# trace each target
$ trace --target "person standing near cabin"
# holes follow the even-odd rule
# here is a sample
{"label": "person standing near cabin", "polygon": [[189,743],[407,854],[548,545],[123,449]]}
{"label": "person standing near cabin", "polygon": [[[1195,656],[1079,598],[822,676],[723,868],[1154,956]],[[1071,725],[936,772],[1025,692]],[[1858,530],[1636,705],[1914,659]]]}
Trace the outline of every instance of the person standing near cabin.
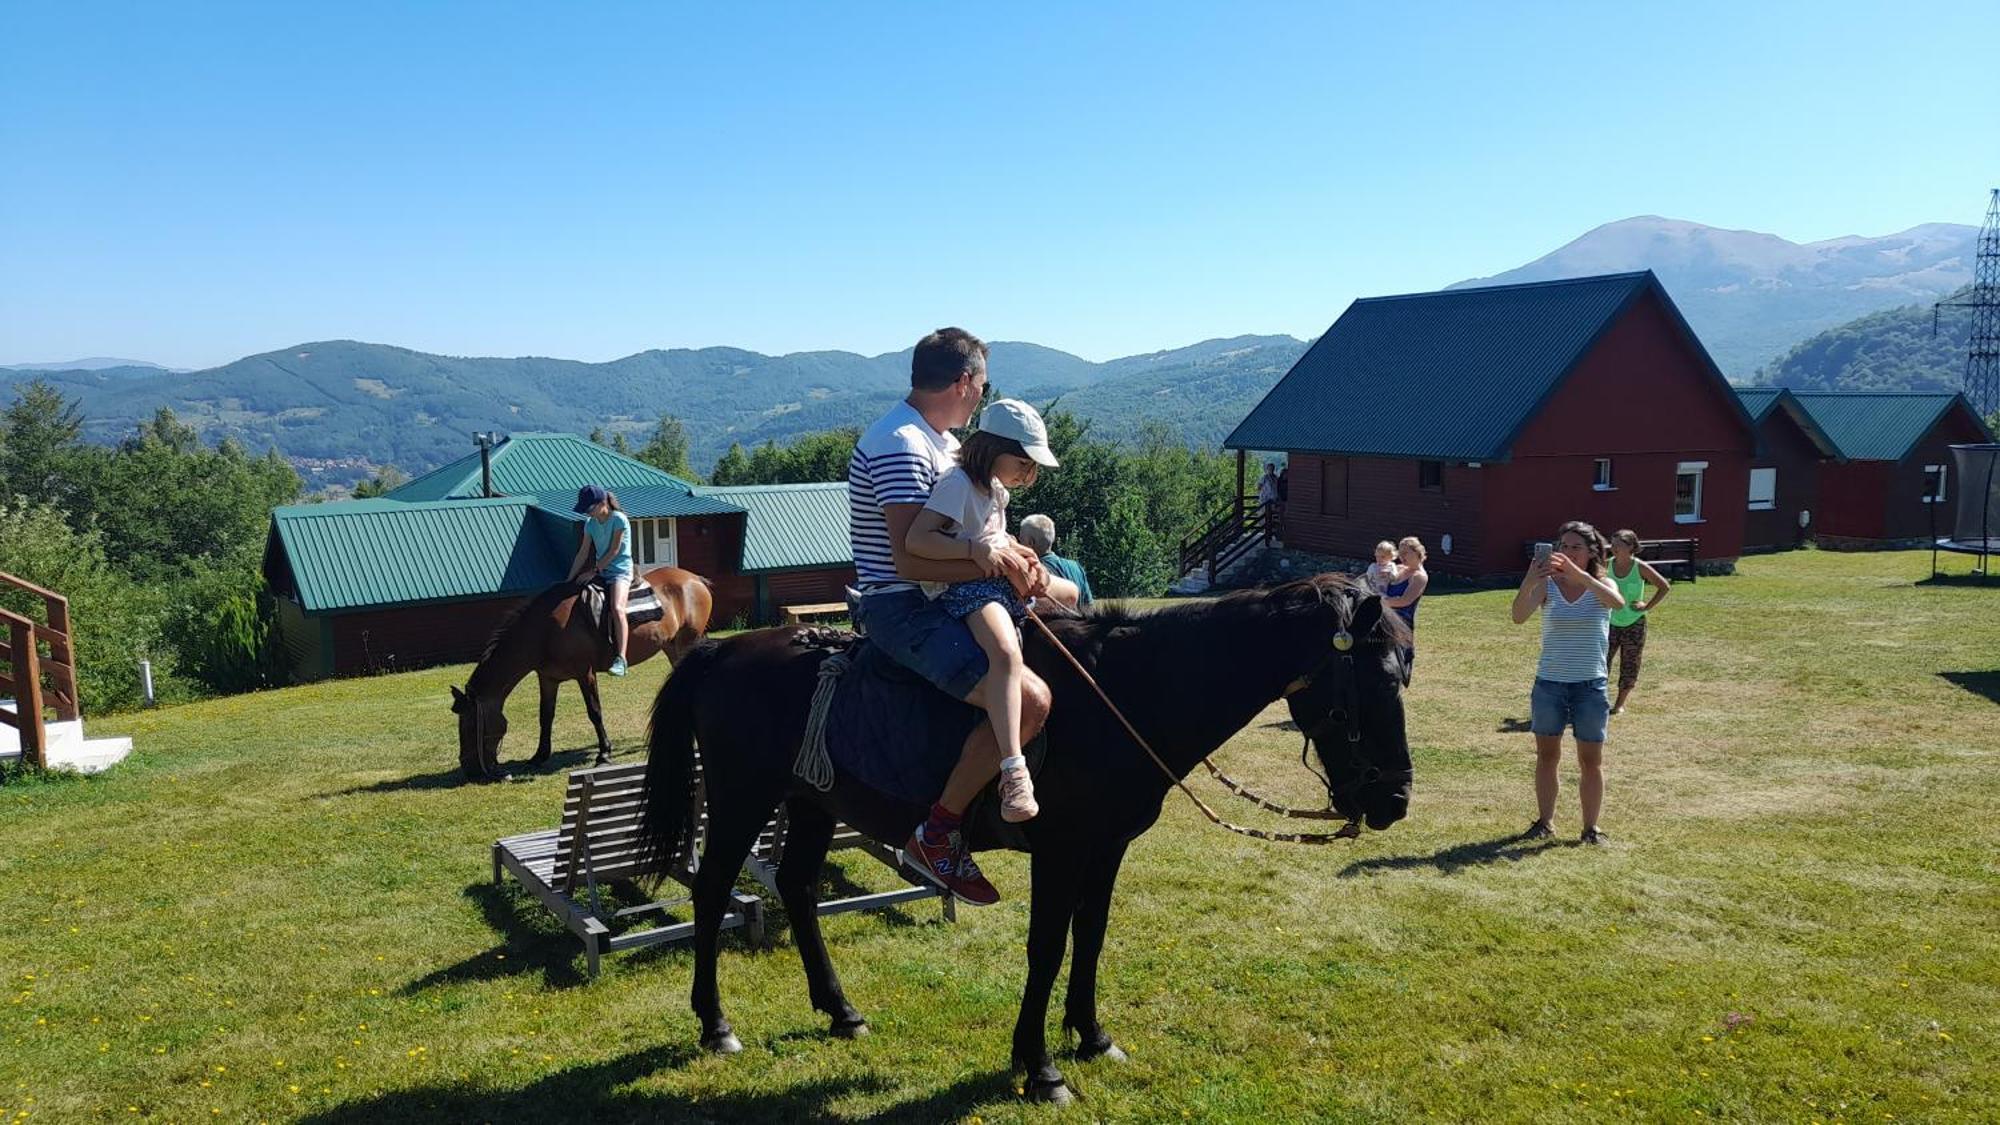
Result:
{"label": "person standing near cabin", "polygon": [[603,486],[592,484],[580,488],[574,510],[585,515],[584,534],[568,580],[595,583],[606,591],[606,612],[611,617],[614,657],[608,671],[612,676],[624,676],[627,671],[626,656],[630,629],[625,613],[630,584],[634,573],[629,531],[631,523],[619,506],[616,496]]}
{"label": "person standing near cabin", "polygon": [[[860,597],[854,618],[870,643],[950,695],[983,708],[989,694],[990,664],[967,624],[924,593],[919,582],[957,583],[985,577],[1005,577],[1025,599],[1049,592],[1049,573],[1027,549],[968,540],[958,560],[927,560],[907,550],[908,535],[939,479],[955,467],[959,443],[950,431],[968,424],[983,398],[987,387],[987,345],[955,326],[929,333],[913,349],[910,394],[861,434],[849,463],[850,528]],[[959,827],[968,805],[1000,771],[1000,743],[991,722],[976,724],[927,819],[915,828],[905,849],[914,861],[961,900],[974,905],[994,904],[1001,897],[973,860]],[[1021,688],[1020,738],[1031,741],[1047,717],[1051,698],[1045,681],[1024,667]]]}
{"label": "person standing near cabin", "polygon": [[1034,514],[1022,519],[1019,536],[1022,544],[1038,554],[1041,562],[1052,574],[1068,579],[1078,590],[1077,603],[1079,607],[1090,605],[1094,600],[1085,569],[1079,561],[1059,555],[1055,552],[1056,528],[1051,517],[1045,514]]}
{"label": "person standing near cabin", "polygon": [[1428,575],[1426,567],[1427,550],[1415,536],[1406,536],[1397,543],[1397,579],[1383,590],[1383,607],[1395,611],[1409,627],[1412,639],[1411,645],[1403,650],[1406,682],[1413,673],[1414,657],[1414,637],[1418,604],[1427,589]]}
{"label": "person standing near cabin", "polygon": [[1264,474],[1257,484],[1256,496],[1263,527],[1263,536],[1266,543],[1271,543],[1274,535],[1274,523],[1279,494],[1276,462],[1267,462],[1264,469]]}
{"label": "person standing near cabin", "polygon": [[1511,603],[1512,621],[1522,625],[1540,609],[1542,616],[1541,652],[1531,695],[1531,726],[1537,755],[1535,781],[1538,815],[1522,837],[1531,840],[1551,837],[1559,783],[1562,732],[1568,726],[1575,737],[1580,775],[1579,791],[1583,825],[1581,843],[1596,845],[1606,841],[1598,825],[1603,795],[1602,755],[1610,706],[1605,693],[1610,612],[1625,605],[1624,597],[1605,571],[1606,542],[1600,533],[1585,521],[1562,524],[1552,548],[1543,544]]}
{"label": "person standing near cabin", "polygon": [[[1610,614],[1609,649],[1619,660],[1618,689],[1610,714],[1622,714],[1639,677],[1647,633],[1647,617],[1670,593],[1670,584],[1649,564],[1637,557],[1640,546],[1639,536],[1632,529],[1621,529],[1611,536],[1612,556],[1610,575],[1627,603]],[[1649,585],[1654,593],[1649,597],[1642,596]]]}

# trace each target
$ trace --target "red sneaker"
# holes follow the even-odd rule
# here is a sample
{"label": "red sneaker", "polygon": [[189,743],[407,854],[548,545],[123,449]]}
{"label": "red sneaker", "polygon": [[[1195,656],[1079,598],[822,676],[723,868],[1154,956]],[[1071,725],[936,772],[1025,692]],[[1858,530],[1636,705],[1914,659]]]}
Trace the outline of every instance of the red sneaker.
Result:
{"label": "red sneaker", "polygon": [[952,831],[942,845],[925,842],[920,828],[912,834],[904,849],[911,863],[962,901],[973,906],[992,905],[1000,900],[999,892],[983,875],[966,848],[958,831]]}

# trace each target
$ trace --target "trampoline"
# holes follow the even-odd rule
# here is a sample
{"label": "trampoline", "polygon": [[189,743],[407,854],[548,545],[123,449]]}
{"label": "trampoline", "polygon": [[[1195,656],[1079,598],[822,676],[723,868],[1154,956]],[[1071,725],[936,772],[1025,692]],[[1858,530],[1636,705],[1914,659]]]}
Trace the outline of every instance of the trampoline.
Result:
{"label": "trampoline", "polygon": [[1935,523],[1938,504],[1930,505],[1933,536],[1932,577],[1937,577],[1938,551],[1975,555],[1980,559],[1976,572],[1982,579],[1990,575],[1990,557],[2000,554],[2000,443],[1951,445],[1958,492],[1952,536],[1937,536]]}

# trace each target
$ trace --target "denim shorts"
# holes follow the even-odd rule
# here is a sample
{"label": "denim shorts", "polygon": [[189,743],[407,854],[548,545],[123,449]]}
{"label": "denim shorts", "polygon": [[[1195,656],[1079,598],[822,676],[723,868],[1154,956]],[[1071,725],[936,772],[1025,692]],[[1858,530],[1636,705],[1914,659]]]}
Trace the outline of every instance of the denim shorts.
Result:
{"label": "denim shorts", "polygon": [[918,589],[864,595],[859,600],[855,619],[869,640],[889,656],[956,699],[965,699],[989,671],[987,659],[963,620],[950,615],[938,601],[928,598]]}
{"label": "denim shorts", "polygon": [[1609,708],[1604,677],[1586,681],[1562,682],[1536,678],[1531,693],[1531,731],[1538,736],[1560,736],[1567,725],[1579,742],[1602,742],[1606,740]]}

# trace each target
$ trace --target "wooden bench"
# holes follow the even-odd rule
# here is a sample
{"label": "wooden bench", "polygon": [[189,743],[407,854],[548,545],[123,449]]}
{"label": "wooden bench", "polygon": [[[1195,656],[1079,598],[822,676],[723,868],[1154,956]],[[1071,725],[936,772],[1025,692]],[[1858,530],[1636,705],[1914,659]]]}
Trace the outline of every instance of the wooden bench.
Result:
{"label": "wooden bench", "polygon": [[846,617],[850,611],[848,604],[843,601],[839,602],[788,605],[781,607],[781,624],[788,626],[796,626],[815,619],[830,617]]}
{"label": "wooden bench", "polygon": [[[1683,568],[1689,582],[1696,582],[1699,540],[1694,538],[1675,539],[1641,539],[1638,557],[1664,572],[1669,568]],[[1532,560],[1535,550],[1550,540],[1528,540],[1524,545],[1524,553]]]}
{"label": "wooden bench", "polygon": [[[618,909],[608,900],[609,883],[640,879],[659,872],[639,855],[638,830],[645,785],[645,763],[633,763],[573,771],[565,794],[560,827],[501,839],[492,844],[493,879],[497,886],[508,872],[584,942],[589,976],[598,975],[600,955],[691,937],[693,921],[670,921],[671,912],[691,910],[691,899],[684,895]],[[910,886],[819,904],[820,915],[883,907],[940,895],[939,888],[914,868],[905,865],[901,854],[839,824],[831,847],[860,849],[894,869]],[[787,831],[783,811],[764,829],[745,867],[764,888],[777,895],[776,868],[781,859]],[[732,890],[722,929],[745,928],[753,945],[763,942],[763,900]],[[706,807],[697,815],[696,846],[681,866],[666,872],[682,886],[691,886],[706,833]],[[630,919],[656,912],[669,919],[647,928],[629,929]],[[945,918],[955,920],[952,898],[943,894]],[[700,763],[697,759],[695,800],[700,801]]]}

